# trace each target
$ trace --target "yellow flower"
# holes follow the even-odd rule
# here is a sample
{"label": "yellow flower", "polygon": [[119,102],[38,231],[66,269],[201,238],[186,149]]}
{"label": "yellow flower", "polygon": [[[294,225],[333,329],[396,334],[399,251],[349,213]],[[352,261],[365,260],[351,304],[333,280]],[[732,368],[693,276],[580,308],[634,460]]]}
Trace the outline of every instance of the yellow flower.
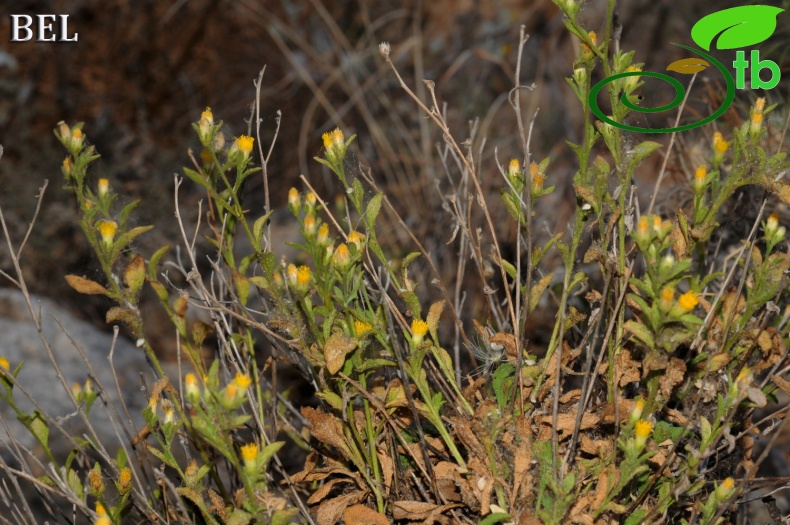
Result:
{"label": "yellow flower", "polygon": [[189,401],[194,404],[200,400],[201,394],[197,379],[195,375],[191,373],[187,373],[185,377],[185,386],[186,396]]}
{"label": "yellow flower", "polygon": [[674,300],[674,289],[671,287],[665,287],[661,292],[661,303],[664,308],[667,309],[671,306]]}
{"label": "yellow flower", "polygon": [[246,466],[254,465],[257,460],[259,452],[259,446],[255,443],[250,443],[240,447],[242,458]]}
{"label": "yellow flower", "polygon": [[234,147],[241,151],[245,159],[249,156],[253,148],[254,138],[246,135],[241,135],[236,139],[234,143]]}
{"label": "yellow flower", "polygon": [[332,147],[332,134],[331,132],[327,132],[322,135],[322,137],[323,143],[325,148],[329,149],[331,145]]}
{"label": "yellow flower", "polygon": [[764,230],[766,242],[772,247],[785,239],[786,228],[779,225],[779,215],[776,213],[771,213],[765,223]]}
{"label": "yellow flower", "polygon": [[80,384],[75,382],[76,383],[73,383],[71,388],[72,392],[72,394],[77,402],[77,403],[81,403],[83,398],[82,387]]}
{"label": "yellow flower", "polygon": [[301,287],[306,287],[310,281],[311,273],[310,268],[306,266],[299,266],[297,273],[297,284]]}
{"label": "yellow flower", "polygon": [[348,236],[348,240],[349,244],[353,244],[356,246],[357,250],[361,249],[366,239],[365,235],[355,230],[350,232]]}
{"label": "yellow flower", "polygon": [[520,171],[520,163],[518,159],[514,158],[512,159],[511,159],[509,163],[508,172],[511,176],[514,175],[518,174]]}
{"label": "yellow flower", "polygon": [[112,525],[112,523],[110,518],[106,513],[104,514],[100,514],[97,519],[93,522],[93,525]]}
{"label": "yellow flower", "polygon": [[539,193],[542,191],[545,178],[545,176],[540,170],[539,165],[534,162],[530,164],[530,169],[531,189],[533,193]]}
{"label": "yellow flower", "polygon": [[629,416],[629,423],[634,426],[640,419],[645,405],[645,401],[641,398],[636,400],[633,408]]}
{"label": "yellow flower", "polygon": [[101,197],[105,197],[109,190],[109,182],[107,178],[99,178],[97,186],[98,195]]}
{"label": "yellow flower", "polygon": [[8,371],[10,371],[10,366],[9,362],[6,357],[2,356],[0,356],[0,372],[1,374],[3,370]]}
{"label": "yellow flower", "polygon": [[724,140],[722,134],[719,132],[715,132],[713,136],[713,149],[716,154],[722,154],[726,152],[729,146],[728,141]]}
{"label": "yellow flower", "polygon": [[[634,75],[625,78],[625,90],[629,93],[636,88],[641,76]],[[642,68],[631,65],[626,70],[627,73],[641,72]]]}
{"label": "yellow flower", "polygon": [[734,479],[731,477],[726,477],[716,488],[714,494],[715,500],[720,503],[721,503],[727,500],[731,497],[733,493],[735,488]]}
{"label": "yellow flower", "polygon": [[74,148],[78,148],[78,149],[82,147],[84,141],[84,137],[83,133],[81,129],[75,127],[72,129],[71,136],[71,144]]}
{"label": "yellow flower", "polygon": [[419,346],[423,341],[424,337],[428,331],[429,327],[427,322],[418,319],[414,319],[411,324],[412,336],[412,340],[415,345]]}
{"label": "yellow flower", "polygon": [[104,482],[101,475],[101,472],[97,470],[91,469],[88,474],[89,483],[91,490],[94,495],[99,495],[103,493],[105,488]]}
{"label": "yellow flower", "polygon": [[172,423],[175,421],[175,417],[174,406],[172,402],[167,399],[163,399],[160,401],[160,405],[165,416],[164,423]]}
{"label": "yellow flower", "polygon": [[697,294],[690,290],[682,295],[678,298],[678,303],[683,311],[688,312],[692,311],[699,303],[699,300]]}
{"label": "yellow flower", "polygon": [[643,215],[640,218],[637,224],[636,232],[633,235],[641,249],[645,249],[645,247],[642,243],[648,242],[651,238],[651,234],[650,221],[647,216]]}
{"label": "yellow flower", "polygon": [[372,324],[359,320],[355,320],[354,325],[355,331],[357,336],[361,336],[366,332],[372,329]]}
{"label": "yellow flower", "polygon": [[102,220],[98,222],[98,227],[103,243],[108,246],[112,244],[113,240],[118,228],[118,224],[114,221]]}
{"label": "yellow flower", "polygon": [[651,435],[653,428],[653,423],[647,420],[641,419],[637,421],[634,427],[635,437],[635,444],[637,449],[641,451],[645,447],[647,438]]}
{"label": "yellow flower", "polygon": [[329,227],[327,223],[323,223],[318,229],[318,232],[316,242],[320,245],[324,245],[328,243]]}
{"label": "yellow flower", "polygon": [[289,283],[293,285],[296,284],[297,280],[298,271],[297,267],[293,264],[289,264],[286,270],[287,276]]}
{"label": "yellow flower", "polygon": [[214,123],[213,116],[211,110],[208,106],[201,114],[201,117],[198,123],[198,134],[201,141],[205,146],[211,138],[211,129]]}
{"label": "yellow flower", "polygon": [[699,191],[703,190],[705,188],[707,180],[707,170],[704,165],[700,165],[695,172],[693,185],[696,190]]}
{"label": "yellow flower", "polygon": [[119,474],[118,483],[118,488],[122,495],[128,493],[132,486],[132,473],[130,467],[125,467],[120,470]]}
{"label": "yellow flower", "polygon": [[64,175],[64,176],[67,180],[71,175],[72,171],[72,166],[71,157],[67,156],[64,160],[62,164],[62,171]]}
{"label": "yellow flower", "polygon": [[345,141],[343,132],[338,128],[336,128],[332,133],[332,139],[335,146],[343,146]]}
{"label": "yellow flower", "polygon": [[[593,53],[590,47],[586,43],[582,42],[581,45],[581,55],[584,60],[589,60],[593,58]],[[588,33],[588,37],[594,46],[597,44],[597,36],[595,32],[591,31]]]}
{"label": "yellow flower", "polygon": [[301,206],[301,196],[296,188],[292,187],[289,191],[288,196],[288,205],[292,212],[297,213]]}
{"label": "yellow flower", "polygon": [[765,104],[765,99],[761,97],[757,99],[751,116],[750,128],[749,133],[754,137],[760,132],[762,124],[763,118],[763,111]]}
{"label": "yellow flower", "polygon": [[250,378],[248,374],[238,373],[234,379],[233,382],[237,385],[240,390],[245,390],[252,384],[252,380]]}
{"label": "yellow flower", "polygon": [[310,238],[316,233],[317,226],[316,220],[313,214],[309,214],[305,216],[304,223],[304,231],[305,237]]}
{"label": "yellow flower", "polygon": [[334,252],[332,259],[333,263],[338,269],[342,270],[348,267],[350,263],[350,253],[348,247],[345,243],[341,243]]}
{"label": "yellow flower", "polygon": [[315,193],[311,192],[308,192],[305,197],[305,200],[306,204],[310,210],[314,209],[317,201],[317,197]]}

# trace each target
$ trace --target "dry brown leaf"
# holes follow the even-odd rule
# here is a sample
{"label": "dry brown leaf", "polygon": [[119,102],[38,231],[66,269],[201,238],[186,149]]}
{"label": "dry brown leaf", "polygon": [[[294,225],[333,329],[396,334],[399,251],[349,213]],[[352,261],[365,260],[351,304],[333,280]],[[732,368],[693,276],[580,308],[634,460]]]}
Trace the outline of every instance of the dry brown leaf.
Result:
{"label": "dry brown leaf", "polygon": [[361,491],[353,491],[325,501],[319,506],[316,512],[316,520],[319,525],[334,525],[340,518],[348,506],[354,505],[362,501],[368,493]]}
{"label": "dry brown leaf", "polygon": [[310,496],[307,501],[307,505],[314,505],[320,502],[328,496],[334,487],[336,485],[340,483],[348,483],[352,481],[347,478],[338,478],[329,481],[325,483],[318,487]]}
{"label": "dry brown leaf", "polygon": [[685,376],[686,368],[685,362],[679,358],[673,357],[670,360],[664,374],[662,374],[659,380],[659,388],[661,393],[664,397],[664,399],[670,399],[673,391],[676,386],[683,382]]}
{"label": "dry brown leaf", "polygon": [[82,294],[91,295],[103,295],[107,293],[107,289],[98,283],[89,279],[75,275],[66,275],[65,278],[68,284],[76,291]]}
{"label": "dry brown leaf", "polygon": [[575,389],[566,393],[560,397],[559,403],[564,405],[579,400],[581,397],[581,389]]}
{"label": "dry brown leaf", "polygon": [[790,382],[784,379],[777,375],[773,375],[771,378],[774,383],[778,387],[786,394],[790,395]]}
{"label": "dry brown leaf", "polygon": [[615,383],[621,387],[640,380],[640,363],[632,358],[630,350],[622,348],[616,357]]}
{"label": "dry brown leaf", "polygon": [[435,516],[439,516],[446,511],[461,506],[458,504],[436,505],[431,503],[416,501],[398,501],[392,503],[393,517],[395,520],[426,521]]}
{"label": "dry brown leaf", "polygon": [[389,525],[390,522],[386,516],[380,513],[375,510],[363,505],[358,504],[346,508],[343,514],[343,518],[346,525]]}
{"label": "dry brown leaf", "polygon": [[[548,415],[542,416],[539,420],[542,425],[537,439],[540,441],[551,438],[552,432],[552,428],[556,428],[559,439],[562,440],[571,435],[576,425],[576,412],[557,414],[556,426],[554,426],[554,420],[552,415]],[[595,426],[600,422],[600,418],[595,413],[583,413],[580,425],[580,430],[584,430]]]}
{"label": "dry brown leaf", "polygon": [[616,485],[619,479],[619,472],[614,465],[609,465],[598,477],[598,481],[595,488],[594,498],[592,504],[592,508],[599,509],[603,504],[609,491],[609,488]]}
{"label": "dry brown leaf", "polygon": [[585,494],[578,497],[575,504],[574,504],[569,511],[568,517],[571,523],[583,525],[594,525],[594,519],[588,512],[596,509],[592,507],[593,496],[589,494]]}
{"label": "dry brown leaf", "polygon": [[600,415],[604,423],[610,424],[615,422],[616,413],[621,423],[625,421],[634,408],[636,400],[623,398],[617,398],[617,411],[615,411],[615,407],[613,403],[609,403],[604,405],[600,412]]}
{"label": "dry brown leaf", "polygon": [[583,432],[580,437],[579,449],[588,454],[601,457],[606,457],[612,453],[612,443],[606,439],[595,440],[591,438]]}
{"label": "dry brown leaf", "polygon": [[469,421],[464,417],[458,417],[453,419],[457,436],[469,453],[470,457],[473,456],[481,458],[487,458],[485,449],[478,438]]}
{"label": "dry brown leaf", "polygon": [[336,332],[331,335],[324,346],[323,352],[326,363],[327,371],[332,375],[338,372],[343,366],[347,354],[353,351],[357,345],[357,340],[349,337],[341,333]]}
{"label": "dry brown leaf", "polygon": [[314,437],[321,442],[332,446],[338,449],[348,459],[350,455],[344,437],[342,429],[342,423],[334,416],[322,412],[309,407],[301,407],[301,414],[310,422],[312,427],[311,432]]}
{"label": "dry brown leaf", "polygon": [[530,441],[526,440],[522,440],[515,452],[514,459],[513,484],[512,497],[515,501],[511,501],[511,508],[513,508],[517,499],[524,499],[533,491],[531,469],[533,457]]}
{"label": "dry brown leaf", "polygon": [[394,461],[387,452],[386,448],[382,446],[377,448],[377,455],[381,469],[382,476],[382,480],[385,490],[385,495],[389,495],[394,474]]}

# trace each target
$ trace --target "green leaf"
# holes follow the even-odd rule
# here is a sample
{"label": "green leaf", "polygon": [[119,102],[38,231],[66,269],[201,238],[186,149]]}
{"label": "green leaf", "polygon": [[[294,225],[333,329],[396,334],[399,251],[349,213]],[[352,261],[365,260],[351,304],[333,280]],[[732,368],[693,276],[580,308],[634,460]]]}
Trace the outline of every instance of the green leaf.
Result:
{"label": "green leaf", "polygon": [[501,512],[489,514],[486,518],[479,522],[479,525],[492,525],[509,521],[512,521],[513,519],[509,514]]}
{"label": "green leaf", "polygon": [[248,525],[253,520],[253,515],[241,509],[237,508],[232,511],[226,522],[226,525]]}
{"label": "green leaf", "polygon": [[641,525],[643,518],[647,515],[647,510],[640,508],[637,509],[625,520],[624,525]]}
{"label": "green leaf", "polygon": [[272,210],[262,216],[256,220],[253,226],[253,235],[254,237],[253,242],[258,244],[253,244],[260,250],[260,243],[262,238],[262,234],[263,228],[265,224],[272,214],[274,210]]}
{"label": "green leaf", "polygon": [[49,450],[48,440],[49,436],[49,429],[43,413],[36,409],[32,414],[20,415],[18,418],[30,431],[39,443],[45,450]]}
{"label": "green leaf", "polygon": [[654,152],[661,148],[663,144],[651,141],[644,141],[636,146],[631,152],[631,158],[630,165],[633,167],[639,164],[643,160]]}
{"label": "green leaf", "polygon": [[701,19],[692,27],[691,36],[695,43],[709,52],[714,39],[718,36],[716,43],[716,49],[731,49],[752,46],[764,41],[772,35],[776,28],[776,18],[784,9],[763,5],[747,5],[721,10],[706,16]]}
{"label": "green leaf", "polygon": [[267,467],[269,462],[274,455],[282,448],[285,443],[284,441],[277,441],[271,443],[264,447],[260,454],[259,459],[259,466],[260,464],[264,470]]}
{"label": "green leaf", "polygon": [[333,408],[339,411],[342,410],[343,403],[342,398],[338,395],[332,392],[328,391],[322,391],[316,393],[317,396],[325,401]]}
{"label": "green leaf", "polygon": [[365,212],[366,222],[366,226],[369,231],[374,230],[377,217],[380,212],[384,195],[383,193],[377,193],[369,202]]}
{"label": "green leaf", "polygon": [[165,245],[160,248],[152,255],[148,264],[149,276],[150,280],[156,280],[157,273],[157,269],[159,262],[169,248],[169,245]]}
{"label": "green leaf", "polygon": [[630,332],[646,346],[651,349],[655,347],[655,342],[649,330],[645,325],[633,320],[627,320],[624,326],[625,329]]}
{"label": "green leaf", "polygon": [[510,394],[510,390],[514,382],[515,378],[514,374],[515,368],[511,363],[504,363],[496,369],[492,376],[493,378],[492,384],[496,399],[500,409],[504,409],[508,405]]}
{"label": "green leaf", "polygon": [[271,519],[271,525],[289,525],[292,523],[294,523],[299,515],[299,509],[295,507],[279,510],[274,513]]}
{"label": "green leaf", "polygon": [[700,416],[700,427],[701,443],[703,447],[707,447],[710,438],[712,434],[712,428],[710,422],[704,416]]}

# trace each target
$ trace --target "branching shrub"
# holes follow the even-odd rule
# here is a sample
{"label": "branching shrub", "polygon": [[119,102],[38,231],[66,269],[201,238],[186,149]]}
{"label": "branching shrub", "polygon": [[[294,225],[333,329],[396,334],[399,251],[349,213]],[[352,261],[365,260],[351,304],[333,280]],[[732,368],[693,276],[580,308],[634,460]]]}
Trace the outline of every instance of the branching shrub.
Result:
{"label": "branching shrub", "polygon": [[[166,246],[147,257],[134,251],[134,240],[153,226],[131,226],[135,202],[121,206],[110,181],[90,176],[90,165],[98,156],[78,125],[60,124],[54,133],[68,152],[61,171],[81,213],[80,225],[95,252],[102,274],[99,280],[73,275],[65,277],[79,293],[104,295],[116,304],[107,311],[107,323],[125,325],[160,378],[150,390],[144,425],[116,454],[80,437],[66,460],[49,453],[53,415],[16,411],[53,463],[51,474],[34,479],[26,467],[3,467],[11,477],[63,497],[78,514],[97,523],[317,524],[456,523],[721,523],[734,520],[737,500],[757,474],[754,440],[771,432],[754,414],[781,390],[790,393],[790,384],[779,375],[787,363],[787,243],[777,213],[758,223],[734,252],[722,258],[714,241],[723,208],[741,187],[758,184],[788,204],[790,189],[780,178],[787,166],[784,154],[764,152],[765,116],[773,109],[758,98],[741,127],[713,134],[706,156],[689,181],[694,201],[669,216],[641,213],[632,183],[636,169],[662,146],[593,120],[588,101],[594,69],[608,75],[641,71],[632,56],[579,25],[576,3],[557,1],[581,47],[568,81],[587,120],[580,144],[568,143],[579,165],[572,182],[577,199],[571,224],[541,246],[533,246],[535,203],[554,190],[549,159],[533,160],[519,102],[519,74],[511,101],[521,134],[522,153],[502,166],[499,204],[483,192],[474,150],[451,133],[429,81],[430,102],[421,101],[399,76],[385,43],[379,49],[406,92],[443,134],[448,154],[446,203],[449,243],[464,256],[453,279],[471,286],[449,288],[428,253],[376,182],[375,174],[352,166],[346,154],[355,141],[338,129],[325,133],[319,162],[337,177],[343,205],[332,207],[303,179],[305,189],[291,188],[287,205],[301,231],[297,260],[278,260],[270,229],[272,212],[244,208],[241,191],[249,177],[262,176],[267,189],[269,148],[256,147],[251,132],[229,140],[209,108],[194,125],[202,150],[183,174],[206,192],[206,226],[186,231],[177,200],[184,178],[176,177],[175,212],[182,236],[176,258]],[[177,332],[179,356],[188,362],[189,372],[168,376],[147,336],[138,304],[144,286],[152,288]],[[317,406],[294,406],[268,379],[282,359],[293,365],[316,391]],[[609,99],[614,120],[626,120],[643,82],[634,75],[612,84]],[[382,213],[394,218],[413,239],[414,251],[392,257],[377,228]],[[526,328],[529,316],[549,300],[558,311],[545,348],[536,349]],[[15,408],[14,390],[25,381],[23,364],[0,360],[4,400]],[[307,451],[302,471],[286,473],[278,457],[287,439]],[[465,325],[462,310],[466,293],[484,296],[488,315]],[[516,239],[504,238],[488,207],[503,205],[516,225]],[[87,387],[72,392],[76,409],[88,413],[99,394]],[[200,233],[213,248],[209,273],[200,273],[197,245]],[[434,286],[443,299],[425,305],[423,290]],[[561,265],[546,272],[543,258],[554,250]],[[412,262],[424,258],[430,272],[414,272]],[[203,349],[212,333],[218,343],[209,356]],[[472,223],[472,206],[478,206],[483,224]],[[505,258],[503,245],[515,246],[513,260]],[[203,312],[203,321],[187,315],[190,310]],[[264,340],[274,359],[263,355]]]}

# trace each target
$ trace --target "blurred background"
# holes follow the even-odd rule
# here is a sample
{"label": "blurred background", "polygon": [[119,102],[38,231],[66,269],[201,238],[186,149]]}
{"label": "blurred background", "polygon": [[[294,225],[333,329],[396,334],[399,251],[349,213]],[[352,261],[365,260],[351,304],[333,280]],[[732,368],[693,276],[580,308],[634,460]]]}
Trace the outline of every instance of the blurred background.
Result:
{"label": "blurred background", "polygon": [[[578,46],[564,29],[560,13],[549,0],[411,0],[395,1],[245,0],[41,0],[4,3],[0,25],[0,138],[5,151],[0,164],[0,203],[17,243],[24,235],[43,179],[50,180],[38,224],[26,248],[23,263],[30,288],[71,306],[80,317],[101,325],[107,301],[78,295],[65,284],[63,274],[94,275],[93,258],[76,224],[76,206],[61,184],[60,165],[65,154],[51,132],[58,121],[85,122],[85,134],[102,156],[93,175],[106,177],[126,200],[141,199],[137,221],[158,226],[134,247],[144,254],[177,238],[173,216],[173,174],[190,164],[188,150],[200,147],[191,125],[209,105],[230,137],[247,132],[258,73],[265,67],[261,90],[261,128],[264,149],[279,130],[269,167],[273,206],[282,206],[289,188],[304,174],[331,203],[339,187],[312,158],[322,152],[321,134],[336,127],[358,135],[351,160],[371,172],[450,277],[456,266],[447,243],[452,232],[438,195],[450,184],[437,147],[443,137],[405,93],[377,51],[380,41],[390,42],[392,59],[404,79],[423,101],[429,101],[423,78],[435,81],[437,97],[459,142],[471,137],[482,180],[494,203],[503,184],[497,164],[522,155],[509,93],[514,84],[520,25],[529,36],[521,63],[521,84],[535,87],[519,91],[525,121],[535,120],[531,149],[534,160],[552,157],[546,184],[558,186],[536,215],[536,232],[543,238],[565,230],[575,202],[570,184],[576,162],[565,140],[579,140],[582,118],[578,102],[566,82]],[[690,43],[690,26],[703,15],[727,6],[700,1],[632,0],[618,6],[622,48],[636,50],[635,62],[645,62],[645,70],[660,71],[683,54],[668,42]],[[79,34],[78,42],[10,42],[10,14],[68,14],[69,32]],[[700,75],[690,100],[703,111],[721,96],[720,80]],[[586,1],[580,18],[590,30],[603,32],[606,0]],[[201,194],[193,184],[183,185],[181,197],[183,218],[194,223]],[[669,185],[676,189],[689,187],[683,153],[670,161]],[[246,188],[245,202],[256,213],[263,209],[262,180],[255,176]],[[714,128],[684,135],[678,147],[681,153],[707,143]],[[660,158],[640,175],[640,191],[649,195]],[[285,240],[293,233],[293,221],[277,215],[275,222]],[[384,225],[398,256],[399,228]],[[506,237],[509,220],[500,206],[494,207]],[[12,270],[5,246],[0,251],[0,270]],[[721,122],[736,124],[744,113],[732,109]],[[782,61],[787,48],[779,45],[767,57]],[[756,94],[738,95],[745,108]],[[649,137],[666,143],[667,136]]]}

